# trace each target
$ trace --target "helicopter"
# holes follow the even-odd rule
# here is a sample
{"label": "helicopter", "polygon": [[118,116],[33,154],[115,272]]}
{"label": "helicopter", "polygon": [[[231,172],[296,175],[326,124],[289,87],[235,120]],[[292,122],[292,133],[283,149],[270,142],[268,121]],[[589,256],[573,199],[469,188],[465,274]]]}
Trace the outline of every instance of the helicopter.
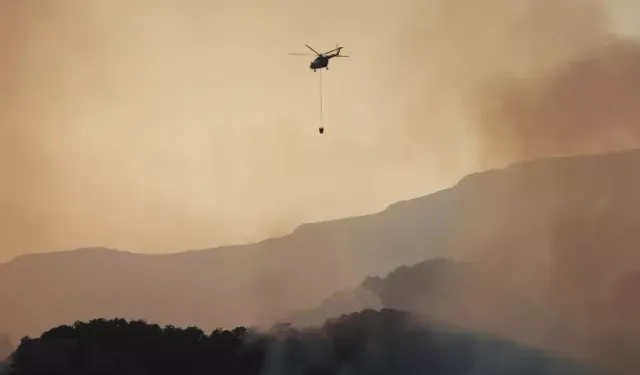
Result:
{"label": "helicopter", "polygon": [[[337,45],[335,49],[324,53],[319,53],[314,49],[308,45],[304,45],[309,49],[314,52],[317,57],[311,62],[309,68],[316,72],[316,70],[324,68],[328,71],[329,60],[335,57],[348,57],[350,56],[340,54],[341,50],[344,48]],[[289,55],[310,56],[314,56],[309,54],[293,53]]]}

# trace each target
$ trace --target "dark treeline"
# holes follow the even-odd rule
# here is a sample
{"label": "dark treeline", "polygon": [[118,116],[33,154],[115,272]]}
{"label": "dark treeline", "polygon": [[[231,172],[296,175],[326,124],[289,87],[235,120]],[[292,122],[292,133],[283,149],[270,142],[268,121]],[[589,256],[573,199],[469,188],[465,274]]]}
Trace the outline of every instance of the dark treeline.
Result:
{"label": "dark treeline", "polygon": [[279,326],[268,332],[261,332],[241,327],[230,330],[219,329],[207,334],[197,327],[179,328],[171,326],[162,327],[142,321],[108,320],[100,319],[54,328],[42,334],[40,338],[24,338],[12,356],[14,375],[89,375],[160,374],[299,375],[350,374],[493,375],[567,375],[588,373],[562,361],[552,359],[539,352],[513,344],[466,333],[419,324],[408,314],[391,310],[366,310],[328,321],[319,329],[297,330],[285,325]]}

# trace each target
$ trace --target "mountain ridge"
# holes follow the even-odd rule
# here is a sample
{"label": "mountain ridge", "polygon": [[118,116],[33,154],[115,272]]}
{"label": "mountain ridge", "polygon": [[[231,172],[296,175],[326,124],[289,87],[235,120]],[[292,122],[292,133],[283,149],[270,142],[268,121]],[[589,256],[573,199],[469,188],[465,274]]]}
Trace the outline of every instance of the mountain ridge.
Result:
{"label": "mountain ridge", "polygon": [[[0,296],[7,304],[0,317],[14,340],[25,334],[36,335],[53,326],[99,317],[145,318],[164,324],[201,326],[206,329],[242,325],[267,325],[291,313],[311,308],[336,291],[354,288],[368,276],[384,275],[398,267],[442,256],[470,260],[482,259],[493,268],[494,277],[512,280],[508,288],[532,291],[534,298],[543,298],[541,285],[550,282],[546,269],[549,258],[557,258],[555,263],[569,275],[555,292],[578,291],[573,285],[597,286],[600,279],[609,277],[607,272],[583,282],[581,273],[575,272],[575,247],[589,255],[580,260],[581,271],[595,272],[603,267],[617,267],[617,262],[598,251],[601,246],[615,246],[625,255],[626,263],[634,265],[635,237],[637,195],[640,190],[640,150],[597,155],[558,157],[516,164],[466,176],[453,186],[422,197],[396,202],[380,212],[349,218],[300,225],[288,235],[264,240],[257,243],[153,255],[106,249],[33,254],[0,266]],[[581,293],[559,302],[578,305]],[[629,238],[619,239],[621,227]],[[601,238],[585,238],[584,233]],[[603,229],[594,231],[595,222]]]}
{"label": "mountain ridge", "polygon": [[129,250],[98,246],[91,246],[33,253],[21,254],[4,262],[0,262],[0,266],[25,258],[44,256],[55,254],[65,254],[77,252],[102,251],[109,251],[115,253],[124,253],[134,255],[159,257],[205,252],[239,249],[261,245],[286,238],[311,228],[326,225],[338,224],[349,221],[368,218],[382,214],[407,204],[411,204],[439,193],[443,193],[453,188],[465,186],[479,177],[485,178],[490,175],[502,172],[514,171],[519,169],[552,164],[559,162],[565,163],[575,161],[591,161],[601,158],[617,157],[626,156],[636,152],[640,158],[640,149],[630,149],[632,150],[613,151],[605,153],[586,154],[563,156],[554,156],[512,163],[504,166],[474,172],[464,175],[454,184],[421,196],[396,201],[389,204],[381,210],[365,214],[326,220],[305,222],[298,225],[292,230],[279,236],[265,238],[253,242],[230,244],[223,244],[212,247],[197,248],[180,250],[172,252],[156,253],[137,252]]}

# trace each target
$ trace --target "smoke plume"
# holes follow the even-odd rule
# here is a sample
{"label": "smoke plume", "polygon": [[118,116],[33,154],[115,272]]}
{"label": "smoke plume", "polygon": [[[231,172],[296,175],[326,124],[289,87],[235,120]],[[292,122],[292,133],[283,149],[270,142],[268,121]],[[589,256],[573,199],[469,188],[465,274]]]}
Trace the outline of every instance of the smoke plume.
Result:
{"label": "smoke plume", "polygon": [[[2,172],[1,255],[5,259],[21,253],[87,246],[107,246],[151,253],[256,240],[283,234],[302,222],[375,211],[396,200],[422,195],[476,169],[549,154],[592,152],[636,146],[638,110],[633,106],[638,80],[636,43],[614,35],[609,10],[617,4],[592,0],[489,0],[481,3],[465,0],[339,2],[331,0],[318,7],[315,3],[282,1],[267,6],[261,2],[137,1],[129,2],[68,1],[64,4],[9,2],[0,4],[0,84]],[[318,136],[318,76],[308,71],[308,61],[285,53],[304,51],[304,43],[326,51],[339,42],[351,57],[332,62],[331,69],[323,74],[325,136]]]}

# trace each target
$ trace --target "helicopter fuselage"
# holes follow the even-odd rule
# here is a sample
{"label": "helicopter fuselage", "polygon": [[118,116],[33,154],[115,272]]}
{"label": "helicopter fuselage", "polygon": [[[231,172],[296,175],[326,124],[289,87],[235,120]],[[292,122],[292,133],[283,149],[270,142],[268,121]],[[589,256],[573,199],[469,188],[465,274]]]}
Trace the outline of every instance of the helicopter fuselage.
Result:
{"label": "helicopter fuselage", "polygon": [[327,68],[329,63],[329,61],[332,56],[318,56],[315,60],[311,62],[310,67],[310,69],[313,69],[314,71],[318,69]]}

